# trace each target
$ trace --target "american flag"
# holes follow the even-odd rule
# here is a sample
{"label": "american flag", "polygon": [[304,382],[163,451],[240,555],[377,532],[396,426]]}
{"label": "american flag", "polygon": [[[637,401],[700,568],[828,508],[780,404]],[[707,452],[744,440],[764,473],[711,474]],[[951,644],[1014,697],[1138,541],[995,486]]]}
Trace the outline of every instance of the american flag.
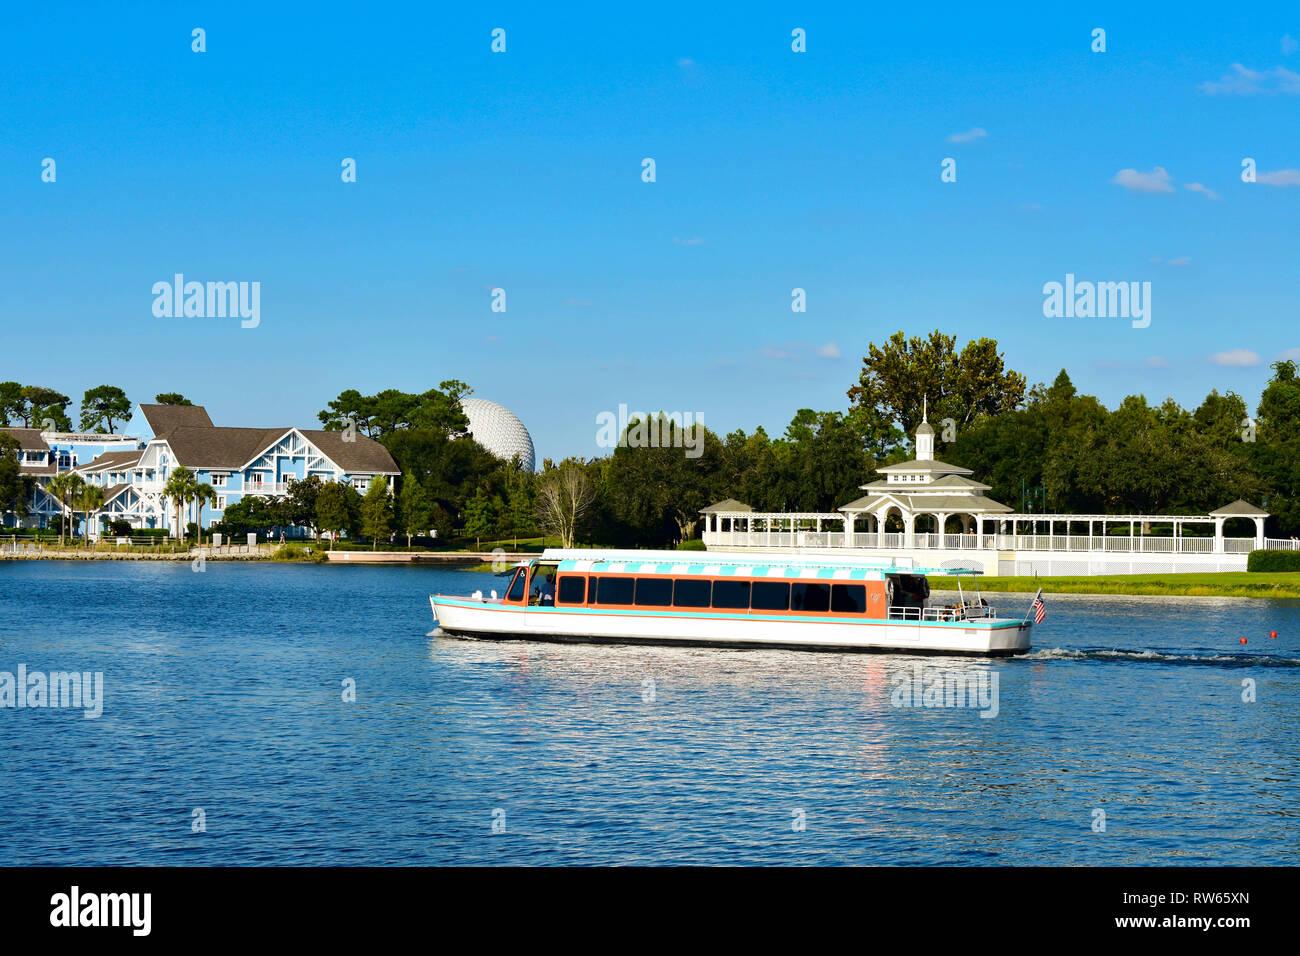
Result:
{"label": "american flag", "polygon": [[1045,617],[1045,606],[1041,598],[1042,589],[1040,588],[1037,593],[1033,602],[1030,610],[1034,618],[1034,623],[1041,624]]}

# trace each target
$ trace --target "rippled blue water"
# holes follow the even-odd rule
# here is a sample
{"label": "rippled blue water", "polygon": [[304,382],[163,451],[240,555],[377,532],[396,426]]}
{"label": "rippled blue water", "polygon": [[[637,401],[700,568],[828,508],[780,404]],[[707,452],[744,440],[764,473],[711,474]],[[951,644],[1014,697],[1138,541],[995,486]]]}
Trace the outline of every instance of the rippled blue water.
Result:
{"label": "rippled blue water", "polygon": [[[181,563],[0,563],[0,669],[103,671],[106,707],[97,721],[70,710],[0,709],[0,864],[677,864],[1297,864],[1300,860],[1297,760],[1300,755],[1300,606],[1295,602],[1052,599],[1032,656],[1009,660],[481,642],[432,636],[428,592],[462,593],[499,582],[462,569],[212,564],[200,575]],[[890,695],[918,661],[927,669],[997,671],[1000,712],[990,720],[975,709],[895,708]],[[203,808],[207,831],[192,833],[193,809]],[[356,702],[342,701],[343,680],[356,680]],[[1245,679],[1255,682],[1256,702],[1242,702]],[[1105,832],[1093,832],[1096,809],[1105,812]]]}

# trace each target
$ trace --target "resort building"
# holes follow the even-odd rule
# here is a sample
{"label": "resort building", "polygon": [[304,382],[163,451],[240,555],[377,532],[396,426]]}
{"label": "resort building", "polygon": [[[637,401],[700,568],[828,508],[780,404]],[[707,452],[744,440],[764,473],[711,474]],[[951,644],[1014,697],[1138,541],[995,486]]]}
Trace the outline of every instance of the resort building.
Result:
{"label": "resort building", "polygon": [[[48,527],[58,523],[61,505],[44,491],[51,477],[70,470],[104,489],[104,505],[91,515],[89,533],[94,538],[106,521],[121,519],[135,528],[164,528],[177,537],[177,506],[162,493],[173,469],[184,466],[194,473],[197,482],[210,484],[216,493],[216,504],[204,504],[198,520],[202,528],[221,518],[226,508],[248,495],[284,496],[293,482],[313,475],[324,481],[344,482],[364,494],[373,482],[381,482],[391,491],[399,470],[385,447],[365,436],[316,429],[223,427],[214,425],[205,407],[143,404],[139,408],[151,436],[142,439],[119,436],[40,433],[30,429],[3,429],[19,440],[23,471],[36,479],[37,489],[23,526]],[[15,515],[4,515],[6,526],[13,526]],[[182,528],[193,517],[191,513],[182,515]]]}
{"label": "resort building", "polygon": [[1264,522],[1269,513],[1241,499],[1205,515],[1087,515],[1020,513],[984,495],[991,487],[969,478],[971,471],[934,458],[934,430],[925,420],[916,430],[915,459],[877,469],[883,477],[860,487],[866,494],[830,513],[761,513],[732,498],[703,509],[705,547],[721,550],[750,550],[774,553],[816,553],[859,556],[917,566],[966,567],[992,575],[1074,575],[1245,570],[1248,553],[1256,548],[1297,549],[1298,541],[1264,538]]}

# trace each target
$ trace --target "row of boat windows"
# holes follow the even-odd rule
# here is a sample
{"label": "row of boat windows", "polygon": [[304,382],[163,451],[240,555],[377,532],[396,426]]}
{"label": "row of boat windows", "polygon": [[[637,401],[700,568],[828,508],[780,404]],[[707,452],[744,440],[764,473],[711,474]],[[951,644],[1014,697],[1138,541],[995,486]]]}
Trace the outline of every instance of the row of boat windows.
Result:
{"label": "row of boat windows", "polygon": [[865,614],[867,603],[865,586],[860,584],[832,584],[817,582],[748,581],[727,579],[624,577],[561,575],[558,584],[557,605],[580,605],[584,604],[657,607],[708,608],[732,610],[827,612],[846,614]]}

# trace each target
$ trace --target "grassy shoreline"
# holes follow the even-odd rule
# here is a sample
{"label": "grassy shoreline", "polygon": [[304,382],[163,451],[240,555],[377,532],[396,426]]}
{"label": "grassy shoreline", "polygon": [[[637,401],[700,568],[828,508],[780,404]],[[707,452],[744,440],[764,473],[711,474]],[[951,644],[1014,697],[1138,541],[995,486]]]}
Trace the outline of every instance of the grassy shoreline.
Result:
{"label": "grassy shoreline", "polygon": [[1213,572],[1201,573],[1114,575],[1051,577],[978,577],[981,592],[1033,593],[1040,587],[1046,593],[1063,593],[1109,595],[1196,596],[1250,598],[1300,598],[1300,572]]}

